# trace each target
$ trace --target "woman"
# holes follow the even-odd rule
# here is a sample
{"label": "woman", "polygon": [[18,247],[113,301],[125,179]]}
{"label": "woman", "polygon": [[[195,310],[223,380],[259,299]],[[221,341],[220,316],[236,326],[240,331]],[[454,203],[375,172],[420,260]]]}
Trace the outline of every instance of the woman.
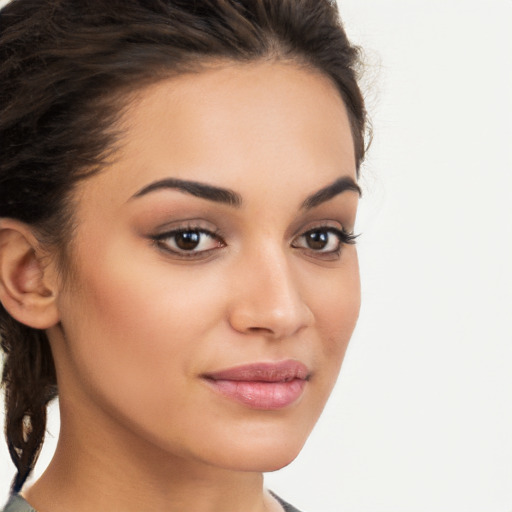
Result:
{"label": "woman", "polygon": [[[284,467],[296,457],[321,412],[336,379],[359,309],[359,279],[353,229],[360,190],[356,180],[364,156],[365,108],[356,80],[357,50],[348,43],[334,4],[325,0],[80,0],[14,0],[1,12],[0,69],[2,154],[0,158],[0,289],[7,442],[17,470],[7,511],[125,511],[176,510],[269,511],[296,510],[263,488],[262,473]],[[35,463],[44,437],[47,405],[58,393],[62,427],[55,455],[44,475],[29,488],[21,490]]]}

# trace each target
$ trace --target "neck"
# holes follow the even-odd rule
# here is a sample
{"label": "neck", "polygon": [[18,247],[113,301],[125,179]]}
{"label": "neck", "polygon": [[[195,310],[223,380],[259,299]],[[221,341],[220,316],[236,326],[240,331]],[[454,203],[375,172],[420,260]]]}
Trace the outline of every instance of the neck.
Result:
{"label": "neck", "polygon": [[104,511],[113,512],[132,512],[164,510],[171,512],[187,510],[198,512],[250,512],[281,511],[275,500],[263,489],[263,474],[255,472],[239,472],[211,466],[200,461],[172,455],[129,431],[120,431],[107,422],[76,422],[61,400],[61,429],[57,448],[51,463],[41,478],[23,494],[29,503],[40,512],[62,512],[72,510],[76,512]]}

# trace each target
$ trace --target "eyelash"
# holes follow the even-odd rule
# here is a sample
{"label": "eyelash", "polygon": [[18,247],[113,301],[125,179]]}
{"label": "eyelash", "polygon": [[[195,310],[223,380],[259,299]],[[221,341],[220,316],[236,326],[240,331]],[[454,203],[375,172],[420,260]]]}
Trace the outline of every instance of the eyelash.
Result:
{"label": "eyelash", "polygon": [[[351,232],[349,232],[343,228],[339,229],[331,226],[320,226],[308,230],[295,238],[292,247],[299,249],[305,249],[310,255],[314,255],[314,257],[318,257],[330,259],[336,259],[341,253],[343,245],[354,245],[358,236]],[[309,247],[303,247],[294,245],[295,240],[302,238],[303,239],[309,235],[313,235],[314,234],[331,234],[336,236],[338,240],[337,248],[326,251],[322,250],[316,250]]]}
{"label": "eyelash", "polygon": [[[181,258],[191,258],[200,259],[205,257],[218,248],[227,246],[219,232],[195,226],[188,226],[186,227],[180,228],[151,237],[158,247],[165,251]],[[199,251],[180,249],[172,249],[166,241],[173,238],[176,242],[176,237],[183,234],[205,235],[213,241],[217,241],[217,246],[213,248]]]}
{"label": "eyelash", "polygon": [[[213,231],[195,226],[187,226],[150,237],[160,249],[180,258],[190,258],[201,259],[205,258],[214,251],[227,245],[218,231]],[[347,231],[343,228],[339,229],[331,226],[319,226],[306,231],[294,238],[291,245],[295,249],[304,250],[315,257],[336,259],[340,255],[343,245],[354,245],[359,235]],[[336,248],[328,251],[318,250],[296,244],[296,240],[303,239],[309,235],[326,233],[337,236],[338,242]],[[197,236],[199,239],[198,245],[201,243],[202,234],[218,244],[214,247],[198,251],[193,248],[189,250],[177,248],[173,249],[168,242],[170,239],[174,239],[174,245],[176,245],[176,237],[187,234]]]}

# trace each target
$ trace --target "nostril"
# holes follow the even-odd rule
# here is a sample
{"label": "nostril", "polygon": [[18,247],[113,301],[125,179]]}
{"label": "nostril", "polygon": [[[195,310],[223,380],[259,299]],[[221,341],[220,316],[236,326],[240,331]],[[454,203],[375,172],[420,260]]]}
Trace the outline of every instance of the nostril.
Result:
{"label": "nostril", "polygon": [[232,328],[239,332],[256,336],[264,336],[279,339],[293,335],[303,328],[312,324],[312,313],[304,300],[295,289],[295,281],[288,277],[286,281],[280,280],[274,280],[271,289],[267,286],[261,286],[261,282],[251,287],[245,286],[243,290],[244,296],[236,296],[227,309],[228,321]]}
{"label": "nostril", "polygon": [[249,332],[260,333],[273,333],[272,329],[264,327],[249,327],[248,330]]}

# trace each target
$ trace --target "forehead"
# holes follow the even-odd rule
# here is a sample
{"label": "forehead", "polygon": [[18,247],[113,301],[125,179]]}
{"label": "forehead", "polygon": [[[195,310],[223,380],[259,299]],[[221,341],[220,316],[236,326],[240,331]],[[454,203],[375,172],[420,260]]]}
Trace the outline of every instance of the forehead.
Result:
{"label": "forehead", "polygon": [[244,193],[251,193],[260,186],[299,183],[305,194],[342,176],[355,177],[355,158],[350,125],[342,99],[330,79],[314,71],[291,63],[275,62],[246,64],[230,64],[166,80],[142,89],[130,103],[122,118],[120,147],[114,163],[102,173],[92,178],[91,187],[95,184],[103,190],[111,188],[113,194],[125,200],[150,182],[171,177],[205,182],[225,186]]}

